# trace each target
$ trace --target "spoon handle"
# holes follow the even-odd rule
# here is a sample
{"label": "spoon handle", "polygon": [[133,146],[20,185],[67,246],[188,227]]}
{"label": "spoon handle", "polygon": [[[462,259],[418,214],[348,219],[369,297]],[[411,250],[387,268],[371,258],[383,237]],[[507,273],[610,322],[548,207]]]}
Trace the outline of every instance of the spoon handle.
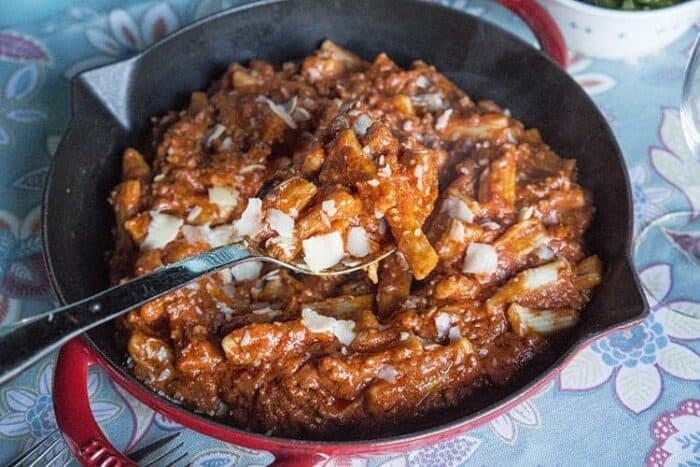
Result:
{"label": "spoon handle", "polygon": [[200,277],[253,258],[250,252],[241,244],[233,244],[208,251],[158,269],[151,273],[111,288],[79,301],[53,310],[42,317],[21,322],[5,331],[0,328],[0,385],[6,382],[41,358],[82,333],[189,283]]}

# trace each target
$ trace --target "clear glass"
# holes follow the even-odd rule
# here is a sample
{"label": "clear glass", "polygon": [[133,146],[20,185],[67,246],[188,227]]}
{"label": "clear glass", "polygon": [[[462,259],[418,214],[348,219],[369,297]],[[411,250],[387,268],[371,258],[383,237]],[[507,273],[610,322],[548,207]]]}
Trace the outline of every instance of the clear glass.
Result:
{"label": "clear glass", "polygon": [[[668,213],[656,219],[643,228],[635,242],[635,262],[642,274],[642,284],[653,306],[664,306],[674,311],[690,317],[700,319],[700,213],[688,210]],[[700,160],[700,36],[698,36],[686,70],[680,113],[683,132],[686,141],[695,158]]]}

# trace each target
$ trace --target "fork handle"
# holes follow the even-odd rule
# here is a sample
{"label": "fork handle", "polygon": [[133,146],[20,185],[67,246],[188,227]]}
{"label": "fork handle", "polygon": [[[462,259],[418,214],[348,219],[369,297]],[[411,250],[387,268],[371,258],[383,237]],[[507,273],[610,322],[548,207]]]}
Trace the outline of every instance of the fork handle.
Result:
{"label": "fork handle", "polygon": [[1,334],[0,341],[0,386],[43,357],[82,333],[189,283],[200,277],[251,258],[251,254],[243,245],[235,244],[225,246],[193,256],[184,260],[158,269],[151,273],[104,291],[82,300],[51,311],[39,319],[32,319]]}

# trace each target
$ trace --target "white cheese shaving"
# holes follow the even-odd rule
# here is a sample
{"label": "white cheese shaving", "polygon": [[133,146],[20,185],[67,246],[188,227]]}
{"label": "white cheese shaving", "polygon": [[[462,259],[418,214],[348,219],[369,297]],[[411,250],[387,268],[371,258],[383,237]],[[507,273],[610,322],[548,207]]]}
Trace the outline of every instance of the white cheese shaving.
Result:
{"label": "white cheese shaving", "polygon": [[543,245],[538,247],[534,250],[534,254],[542,261],[550,261],[555,258],[555,254],[552,249],[548,247]]}
{"label": "white cheese shaving", "polygon": [[290,257],[294,255],[296,248],[296,242],[294,237],[277,236],[268,239],[265,244],[267,249],[275,245],[281,248],[285,256]]}
{"label": "white cheese shaving", "polygon": [[487,221],[483,223],[482,222],[481,226],[486,229],[489,230],[499,230],[501,227],[501,225],[495,222],[491,221]]}
{"label": "white cheese shaving", "polygon": [[497,270],[498,264],[498,254],[496,250],[492,245],[479,243],[471,243],[467,249],[462,270],[464,273],[483,274],[492,274]]}
{"label": "white cheese shaving", "polygon": [[340,320],[330,317],[322,315],[310,308],[304,308],[302,311],[302,318],[301,323],[310,331],[316,333],[329,333],[333,335],[344,345],[350,345],[355,337],[354,326],[355,328],[355,322],[351,320]]}
{"label": "white cheese shaving", "polygon": [[527,270],[522,273],[524,277],[523,284],[524,289],[534,290],[555,282],[558,280],[558,275],[559,269],[564,265],[559,261],[548,263],[548,264]]}
{"label": "white cheese shaving", "polygon": [[465,230],[464,225],[460,220],[453,220],[448,234],[448,238],[453,241],[460,242],[460,243],[464,241],[465,234]]}
{"label": "white cheese shaving", "polygon": [[347,250],[350,255],[361,258],[367,256],[371,251],[370,241],[366,231],[363,227],[351,227],[348,232],[347,239]]}
{"label": "white cheese shaving", "polygon": [[286,110],[285,106],[278,105],[268,98],[264,96],[258,96],[257,101],[266,103],[272,112],[282,119],[290,128],[295,129],[297,128],[297,125],[291,114]]}
{"label": "white cheese shaving", "polygon": [[237,206],[239,197],[239,192],[235,189],[231,187],[213,187],[208,189],[209,201],[219,207],[222,212],[230,211]]}
{"label": "white cheese shaving", "polygon": [[271,208],[266,212],[266,221],[273,230],[283,237],[292,237],[294,233],[294,227],[295,223],[293,218],[287,214],[277,209]]}
{"label": "white cheese shaving", "polygon": [[399,336],[401,341],[407,341],[410,336],[409,332],[401,331]]}
{"label": "white cheese shaving", "polygon": [[219,148],[225,151],[232,149],[233,145],[233,142],[231,138],[227,136],[222,142]]}
{"label": "white cheese shaving", "polygon": [[414,176],[416,177],[418,190],[423,190],[424,187],[423,182],[424,169],[422,165],[417,165],[414,169]]}
{"label": "white cheese shaving", "polygon": [[519,222],[522,222],[531,218],[534,213],[535,209],[533,206],[526,206],[522,208],[521,208],[519,212],[518,219]]}
{"label": "white cheese shaving", "polygon": [[219,271],[218,275],[224,284],[230,284],[232,281],[232,277],[231,270],[229,269],[224,269],[220,271]]}
{"label": "white cheese shaving", "polygon": [[250,261],[245,263],[239,264],[230,268],[230,271],[237,282],[239,282],[256,279],[259,277],[263,266],[262,262],[258,261]]}
{"label": "white cheese shaving", "polygon": [[443,338],[447,336],[451,326],[450,320],[450,316],[446,313],[438,313],[434,319],[438,337]]}
{"label": "white cheese shaving", "polygon": [[371,179],[366,182],[369,186],[374,187],[378,187],[380,183],[377,179]]}
{"label": "white cheese shaving", "polygon": [[455,326],[452,326],[449,330],[448,335],[449,341],[453,342],[460,339],[462,337],[459,328]]}
{"label": "white cheese shaving", "polygon": [[207,147],[211,145],[211,143],[224,133],[226,129],[226,127],[218,123],[217,123],[212,130],[210,134],[205,143]]}
{"label": "white cheese shaving", "polygon": [[255,171],[261,170],[265,170],[267,166],[260,164],[251,164],[242,168],[238,173],[242,175],[254,172]]}
{"label": "white cheese shaving", "polygon": [[248,331],[246,330],[243,336],[240,341],[240,345],[245,346],[249,344],[252,340],[252,339]]}
{"label": "white cheese shaving", "polygon": [[450,118],[453,112],[453,109],[447,109],[447,110],[443,112],[437,120],[435,125],[435,129],[439,131],[443,130],[446,128]]}
{"label": "white cheese shaving", "polygon": [[474,218],[474,214],[469,208],[463,200],[449,195],[442,204],[441,212],[447,212],[450,217],[456,219],[469,223],[473,222]]}
{"label": "white cheese shaving", "polygon": [[215,301],[215,305],[219,312],[223,314],[225,319],[228,321],[230,321],[234,312],[229,306],[224,303],[219,301]]}
{"label": "white cheese shaving", "polygon": [[328,234],[314,236],[307,239],[303,240],[302,245],[304,253],[304,259],[310,270],[317,272],[331,267],[340,262],[344,255],[344,251],[343,238],[339,232],[335,231]]}
{"label": "white cheese shaving", "polygon": [[150,211],[151,220],[149,224],[146,237],[141,245],[141,250],[150,250],[164,247],[177,237],[180,228],[183,224],[183,220],[171,215],[165,214],[155,211]]}
{"label": "white cheese shaving", "polygon": [[329,199],[331,200],[324,200],[321,205],[322,210],[329,216],[333,216],[337,213],[337,209],[336,205],[335,200]]}
{"label": "white cheese shaving", "polygon": [[197,205],[192,208],[188,214],[187,218],[187,222],[193,223],[199,216],[202,212],[202,208],[198,205]]}
{"label": "white cheese shaving", "polygon": [[353,126],[353,130],[356,135],[363,138],[366,134],[369,128],[373,124],[373,120],[367,115],[363,114],[356,120]]}
{"label": "white cheese shaving", "polygon": [[161,173],[159,174],[157,174],[153,179],[154,182],[159,182],[165,179],[165,174]]}
{"label": "white cheese shaving", "polygon": [[421,88],[425,88],[429,87],[431,83],[430,83],[429,79],[424,76],[425,75],[421,75],[416,79],[415,83],[417,87]]}
{"label": "white cheese shaving", "polygon": [[239,220],[235,224],[235,229],[239,236],[252,236],[259,232],[262,228],[262,201],[258,198],[250,198],[246,207]]}
{"label": "white cheese shaving", "polygon": [[273,309],[269,307],[262,307],[264,308],[252,309],[251,311],[254,315],[263,316],[268,316],[272,317],[277,315],[282,312],[279,310]]}
{"label": "white cheese shaving", "polygon": [[412,96],[411,100],[416,106],[420,106],[427,107],[428,110],[432,112],[443,109],[445,105],[442,95],[438,93],[427,93],[429,94],[424,94]]}
{"label": "white cheese shaving", "polygon": [[392,384],[396,383],[396,381],[398,374],[394,367],[390,365],[386,364],[382,364],[377,373],[377,378],[384,380],[389,383]]}
{"label": "white cheese shaving", "polygon": [[208,225],[196,226],[185,225],[182,228],[183,235],[188,243],[192,243],[203,242],[208,243],[211,248],[216,248],[230,243],[234,240],[235,230],[232,225],[221,225],[211,229]]}

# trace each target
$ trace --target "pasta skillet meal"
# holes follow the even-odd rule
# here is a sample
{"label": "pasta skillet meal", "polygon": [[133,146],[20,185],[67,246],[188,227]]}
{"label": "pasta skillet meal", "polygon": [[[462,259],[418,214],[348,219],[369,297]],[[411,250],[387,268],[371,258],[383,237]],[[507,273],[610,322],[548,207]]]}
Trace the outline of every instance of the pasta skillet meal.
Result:
{"label": "pasta skillet meal", "polygon": [[304,276],[254,261],[206,278],[130,312],[121,322],[133,371],[146,385],[189,407],[245,428],[274,435],[314,438],[401,431],[399,426],[466,402],[496,385],[506,384],[566,329],[575,325],[601,275],[601,261],[587,253],[581,239],[594,214],[590,195],[577,184],[575,161],[558,157],[542,140],[537,129],[528,129],[491,101],[475,102],[429,64],[418,61],[405,71],[381,53],[371,64],[327,41],[314,55],[277,69],[262,61],[234,65],[206,92],[193,92],[188,108],[155,119],[149,146],[123,152],[123,180],[111,194],[117,222],[112,263],[113,281],[126,280],[210,248],[245,240],[282,261],[304,262],[314,271],[357,262],[395,244],[397,252],[373,268],[338,277]]}

